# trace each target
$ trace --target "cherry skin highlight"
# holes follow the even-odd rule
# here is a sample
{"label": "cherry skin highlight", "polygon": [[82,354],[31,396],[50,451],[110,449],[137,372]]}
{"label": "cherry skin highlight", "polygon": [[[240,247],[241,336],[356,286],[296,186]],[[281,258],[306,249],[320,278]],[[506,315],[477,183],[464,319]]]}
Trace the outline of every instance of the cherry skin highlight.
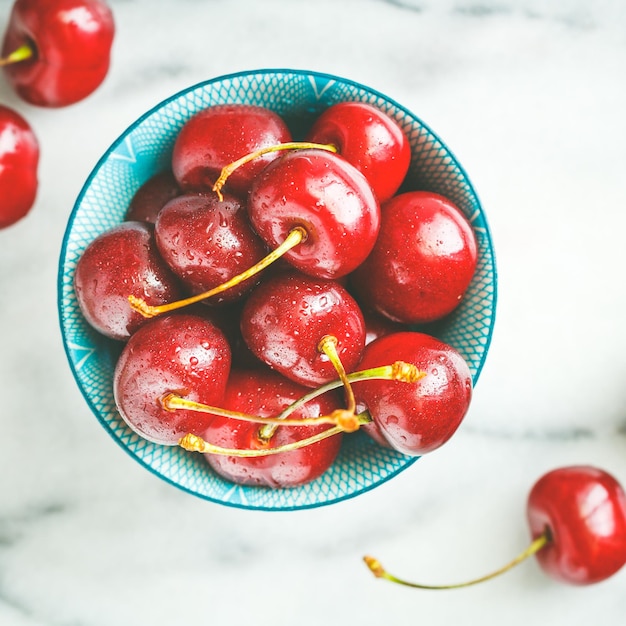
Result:
{"label": "cherry skin highlight", "polygon": [[[186,122],[178,134],[173,150],[172,159],[172,169],[181,188],[186,191],[210,191],[224,167],[244,156],[263,148],[290,141],[291,133],[282,118],[270,110],[263,107],[240,104],[229,104],[212,106],[197,113]],[[238,195],[245,195],[250,188],[253,178],[269,163],[277,158],[277,154],[267,154],[237,169],[228,180],[227,190]]]}
{"label": "cherry skin highlight", "polygon": [[38,188],[38,179],[37,175],[39,158],[39,144],[34,132],[28,123],[20,114],[5,106],[0,105],[0,228],[5,228],[17,222],[26,216],[34,205]]}
{"label": "cherry skin highlight", "polygon": [[[243,204],[234,196],[226,194],[221,202],[215,194],[184,194],[168,202],[161,210],[155,225],[156,242],[163,259],[193,294],[204,293],[222,284],[244,271],[264,257],[267,251],[263,242],[251,228]],[[258,275],[248,279],[208,300],[209,305],[238,299],[250,290],[260,279]]]}
{"label": "cherry skin highlight", "polygon": [[414,365],[427,374],[415,383],[408,384],[403,382],[372,380],[353,383],[353,388],[359,407],[368,410],[377,427],[376,432],[370,433],[376,439],[381,433],[391,447],[405,454],[415,456],[430,452],[440,447],[456,432],[468,410],[472,395],[472,380],[468,365],[461,355],[449,345],[431,336],[421,333],[409,331],[389,334],[377,339],[365,347],[359,369],[365,369],[390,363],[398,359]]}
{"label": "cherry skin highlight", "polygon": [[47,107],[60,107],[76,103],[91,94],[102,83],[108,72],[115,27],[112,12],[106,3],[99,0],[15,0],[2,46],[2,56],[6,57],[22,46],[32,47],[31,57],[4,66],[7,78],[19,96],[30,104]]}
{"label": "cherry skin highlight", "polygon": [[318,348],[324,336],[332,336],[337,340],[336,349],[346,371],[352,370],[359,362],[365,342],[365,327],[362,314],[356,302],[338,282],[312,278],[292,271],[275,276],[260,284],[250,295],[244,304],[241,316],[241,330],[243,338],[250,349],[259,359],[288,378],[302,385],[313,387],[337,378],[337,372],[331,361]]}
{"label": "cherry skin highlight", "polygon": [[356,292],[366,305],[395,321],[409,324],[430,322],[442,318],[458,306],[474,275],[477,262],[477,244],[472,228],[458,208],[444,197],[430,192],[416,191],[399,194],[383,205],[380,232],[372,252],[367,259],[350,277]]}
{"label": "cherry skin highlight", "polygon": [[613,575],[626,564],[626,494],[615,478],[603,470],[589,466],[570,466],[556,469],[542,476],[531,489],[528,499],[527,510],[528,521],[533,538],[548,533],[548,544],[535,555],[546,574],[560,581],[577,585],[586,585],[601,581]]}
{"label": "cherry skin highlight", "polygon": [[185,434],[190,433],[201,436],[214,416],[190,410],[166,410],[160,400],[170,392],[190,400],[218,407],[223,399],[231,364],[230,347],[222,332],[207,319],[190,314],[172,314],[150,320],[132,336],[126,344],[116,364],[113,389],[116,404],[121,416],[130,428],[149,441],[165,445],[176,445]]}
{"label": "cherry skin highlight", "polygon": [[363,262],[373,247],[380,227],[380,208],[377,200],[364,176],[343,158],[329,151],[316,149],[306,149],[286,153],[265,168],[255,179],[248,199],[248,211],[253,227],[270,248],[277,248],[294,228],[301,227],[306,231],[306,239],[286,253],[283,258],[291,265],[305,274],[321,278],[336,279],[348,274]]}
{"label": "cherry skin highlight", "polygon": [[[210,465],[219,474],[234,483],[275,488],[290,488],[309,482],[323,474],[333,463],[341,447],[342,433],[337,434],[299,449],[261,457],[251,458],[211,454],[204,455]],[[266,368],[251,370],[233,370],[229,378],[222,406],[229,410],[266,417],[274,417],[309,390]],[[247,449],[274,448],[300,440],[328,429],[329,425],[301,426],[279,425],[268,440],[260,436],[262,430],[259,424],[218,416],[213,419],[202,437],[211,444],[231,449]],[[327,393],[307,403],[289,416],[290,419],[309,418],[327,415],[339,407],[337,395]]]}
{"label": "cherry skin highlight", "polygon": [[85,318],[96,330],[108,337],[118,340],[125,340],[148,320],[130,308],[128,295],[139,297],[156,306],[181,297],[179,281],[160,256],[156,244],[153,225],[141,222],[128,221],[114,227],[94,239],[83,252],[77,263],[74,278],[74,287],[78,303]]}
{"label": "cherry skin highlight", "polygon": [[323,144],[333,144],[337,149],[338,153],[365,175],[378,199],[382,204],[397,192],[407,173],[411,157],[410,146],[407,138],[396,122],[384,112],[370,104],[362,102],[343,102],[332,105],[320,114],[307,135],[307,141]]}

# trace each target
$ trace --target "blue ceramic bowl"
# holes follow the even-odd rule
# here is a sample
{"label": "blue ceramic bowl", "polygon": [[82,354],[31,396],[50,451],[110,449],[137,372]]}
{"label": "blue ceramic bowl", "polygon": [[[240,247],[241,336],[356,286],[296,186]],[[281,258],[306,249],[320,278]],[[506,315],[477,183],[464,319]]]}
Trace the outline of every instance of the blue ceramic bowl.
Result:
{"label": "blue ceramic bowl", "polygon": [[408,179],[410,188],[431,190],[448,197],[460,207],[474,227],[480,253],[476,275],[459,309],[431,331],[458,349],[467,360],[476,383],[488,352],[494,321],[496,298],[496,273],[492,243],[485,215],[466,173],[442,141],[414,114],[380,93],[349,80],[321,73],[278,69],[243,72],[213,79],[185,90],[160,103],[130,126],[111,146],[96,165],[80,193],[68,223],[61,251],[58,281],[58,304],[64,345],[75,379],[92,411],[114,440],[150,471],[183,490],[210,501],[247,509],[288,510],[322,506],[358,495],[383,483],[417,461],[380,446],[361,433],[346,436],[338,459],[326,474],[309,484],[297,488],[280,490],[232,485],[214,474],[202,456],[175,447],[159,446],[144,440],[127,427],[117,412],[112,393],[112,376],[121,345],[98,334],[83,319],[72,287],[76,263],[86,246],[99,234],[122,221],[133,193],[153,174],[168,167],[177,132],[191,115],[210,105],[238,102],[266,106],[283,116],[297,137],[323,109],[339,101],[365,101],[377,106],[396,119],[409,138],[412,149],[412,161]]}

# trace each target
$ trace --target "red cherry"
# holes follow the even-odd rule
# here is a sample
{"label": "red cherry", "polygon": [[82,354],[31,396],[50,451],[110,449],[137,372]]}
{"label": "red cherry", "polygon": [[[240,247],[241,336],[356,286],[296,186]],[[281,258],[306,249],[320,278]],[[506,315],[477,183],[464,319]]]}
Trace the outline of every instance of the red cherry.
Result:
{"label": "red cherry", "polygon": [[33,205],[36,197],[38,184],[37,175],[39,156],[39,146],[36,136],[27,121],[20,115],[8,107],[0,105],[0,228],[8,227],[21,219],[29,212]]}
{"label": "red cherry", "polygon": [[349,274],[364,261],[374,245],[380,226],[380,207],[365,177],[343,158],[327,150],[306,149],[287,153],[266,167],[256,178],[250,193],[248,205],[249,216],[254,228],[270,248],[274,249],[285,241],[294,228],[300,227],[306,231],[306,239],[284,254],[284,259],[297,269],[312,276],[333,279]]}
{"label": "red cherry", "polygon": [[140,221],[155,224],[158,214],[165,204],[182,193],[171,171],[166,170],[156,174],[143,183],[135,193],[130,202],[126,216],[126,220],[131,221]]}
{"label": "red cherry", "polygon": [[581,465],[555,469],[542,476],[530,490],[527,505],[527,515],[533,541],[526,549],[504,566],[489,574],[460,583],[441,585],[428,585],[410,582],[399,578],[387,572],[378,560],[369,556],[364,557],[365,563],[376,576],[405,586],[422,589],[449,589],[466,587],[490,580],[508,571],[531,556],[535,556],[545,572],[559,581],[576,585],[585,585],[599,582],[608,578],[620,570],[626,563],[626,493],[614,477],[605,471],[591,466]]}
{"label": "red cherry", "polygon": [[[340,433],[299,449],[253,458],[212,454],[206,454],[207,460],[217,473],[234,483],[279,488],[294,487],[311,481],[323,474],[330,466],[339,452],[342,437]],[[266,417],[275,417],[284,409],[303,395],[307,389],[266,368],[252,371],[232,370],[221,407],[229,410]],[[278,426],[267,439],[262,436],[263,428],[256,423],[223,417],[214,417],[204,435],[204,439],[211,444],[225,448],[243,450],[274,448],[299,441],[328,429],[329,425],[309,426]],[[327,393],[309,402],[290,415],[290,419],[313,418],[329,414],[339,407],[336,395]]]}
{"label": "red cherry", "polygon": [[113,389],[116,404],[121,416],[130,428],[146,439],[155,443],[175,446],[184,435],[191,433],[202,436],[213,416],[195,411],[179,410],[174,411],[164,408],[161,401],[168,393],[174,393],[187,399],[212,405],[219,405],[222,401],[231,365],[231,357],[229,345],[222,332],[208,320],[194,315],[176,314],[152,319],[131,336],[121,353],[115,368]]}
{"label": "red cherry", "polygon": [[326,109],[315,121],[307,136],[307,141],[334,145],[342,156],[364,174],[381,203],[392,197],[397,191],[407,174],[411,157],[410,145],[406,136],[396,122],[384,112],[370,104],[362,102],[340,102]]}
{"label": "red cherry", "polygon": [[379,430],[371,435],[375,437],[379,431],[393,448],[407,455],[422,455],[432,451],[444,444],[457,430],[468,410],[472,395],[472,380],[468,365],[460,354],[449,345],[433,337],[422,333],[408,331],[385,335],[366,346],[358,368],[365,369],[376,367],[398,360],[413,364],[426,375],[413,384],[395,381],[370,380],[354,383],[353,388],[358,405],[368,410]]}
{"label": "red cherry", "polygon": [[573,466],[556,469],[542,476],[531,489],[528,500],[528,519],[533,539],[547,533],[548,543],[535,555],[541,566],[550,576],[564,582],[579,585],[595,583],[610,577],[626,564],[626,494],[615,478],[603,470],[588,466]]}
{"label": "red cherry", "polygon": [[[224,167],[251,152],[291,140],[291,134],[285,122],[275,112],[262,107],[240,104],[228,104],[209,107],[192,116],[182,127],[177,137],[172,153],[172,166],[174,174],[181,188],[186,191],[209,191],[220,175]],[[267,154],[237,169],[229,179],[229,190],[239,194],[245,194],[249,190],[253,177],[279,155]]]}
{"label": "red cherry", "polygon": [[178,298],[181,294],[178,281],[159,254],[154,237],[154,228],[149,224],[138,222],[124,222],[95,238],[86,248],[77,262],[74,279],[74,287],[78,303],[84,316],[91,326],[112,339],[125,340],[148,320],[131,308],[128,299],[129,293],[157,305]]}
{"label": "red cherry", "polygon": [[380,232],[373,250],[367,259],[353,274],[352,282],[357,293],[368,306],[395,321],[406,323],[421,323],[430,322],[445,316],[458,306],[474,275],[477,261],[477,245],[472,228],[458,208],[444,197],[430,192],[416,191],[398,195],[383,205]]}
{"label": "red cherry", "polygon": [[[98,0],[15,0],[3,43],[2,54],[5,59],[5,71],[8,79],[20,97],[32,104],[49,107],[59,107],[68,105],[83,99],[93,92],[103,81],[109,69],[111,49],[115,30],[112,12],[105,2]],[[28,51],[23,59],[10,62],[11,55],[18,50]]]}
{"label": "red cherry", "polygon": [[[206,291],[201,291],[188,298],[159,307],[153,307],[141,299],[129,296],[133,309],[148,317],[172,311],[231,290],[280,259],[306,274],[327,279],[338,279],[346,276],[362,263],[374,246],[380,225],[380,206],[366,178],[344,159],[334,153],[332,147],[308,143],[305,149],[299,141],[270,145],[271,150],[297,150],[285,154],[268,165],[254,180],[248,197],[247,212],[253,228],[270,249],[267,255],[238,274]],[[223,200],[222,187],[229,177],[251,163],[257,163],[264,150],[251,152],[224,167],[212,188],[219,200]]]}
{"label": "red cherry", "polygon": [[[226,195],[221,202],[215,194],[203,195],[184,194],[175,198],[166,204],[160,212],[155,227],[156,241],[162,257],[172,270],[194,294],[206,292],[222,284],[244,271],[264,257],[266,253],[265,245],[252,229],[247,218],[245,208],[235,196]],[[249,291],[259,280],[258,276],[247,280],[211,299],[210,304],[236,300]]]}
{"label": "red cherry", "polygon": [[337,372],[332,362],[320,349],[320,342],[329,335],[336,339],[336,351],[346,371],[352,370],[359,362],[365,341],[365,328],[362,314],[357,304],[344,287],[333,281],[312,278],[295,272],[278,275],[262,283],[248,296],[241,313],[241,330],[243,338],[250,349],[259,359],[288,378],[302,385],[313,387],[337,378]]}

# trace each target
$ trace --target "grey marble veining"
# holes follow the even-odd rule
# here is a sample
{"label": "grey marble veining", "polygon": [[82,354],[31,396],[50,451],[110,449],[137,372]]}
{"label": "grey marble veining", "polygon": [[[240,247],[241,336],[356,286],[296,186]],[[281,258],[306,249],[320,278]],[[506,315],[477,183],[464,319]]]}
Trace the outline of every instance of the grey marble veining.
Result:
{"label": "grey marble veining", "polygon": [[[456,581],[482,574],[507,562],[526,545],[525,500],[529,487],[544,471],[563,464],[593,463],[606,468],[626,484],[626,348],[624,273],[626,102],[626,4],[607,1],[318,0],[314,2],[231,0],[111,0],[118,28],[110,74],[94,96],[68,109],[48,111],[22,104],[0,78],[0,101],[21,111],[35,128],[42,146],[39,198],[29,218],[0,234],[0,389],[0,626],[162,626],[175,624],[372,625],[423,622],[433,626],[460,623],[480,626],[546,624],[622,626],[626,612],[626,572],[588,589],[573,589],[547,579],[532,560],[494,582],[448,594],[414,592],[374,579],[360,560],[371,553],[397,574],[427,582]],[[487,213],[496,247],[499,276],[498,315],[491,349],[467,419],[450,443],[375,490],[330,507],[284,514],[240,511],[195,499],[156,479],[117,447],[95,420],[73,382],[61,345],[56,312],[56,265],[66,221],[81,186],[103,151],[142,113],[176,91],[220,74],[262,67],[305,68],[347,76],[386,93],[418,114],[451,148],[470,175]],[[10,0],[0,0],[0,20],[9,13]]]}

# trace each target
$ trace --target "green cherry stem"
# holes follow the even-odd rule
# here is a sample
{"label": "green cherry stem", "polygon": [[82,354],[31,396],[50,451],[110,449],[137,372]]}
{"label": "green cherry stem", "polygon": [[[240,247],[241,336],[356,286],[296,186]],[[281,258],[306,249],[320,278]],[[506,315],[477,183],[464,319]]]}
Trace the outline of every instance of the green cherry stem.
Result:
{"label": "green cherry stem", "polygon": [[23,61],[29,59],[33,57],[35,53],[32,47],[27,44],[24,44],[7,55],[6,57],[0,58],[0,67],[9,65]]}
{"label": "green cherry stem", "polygon": [[213,289],[181,300],[157,306],[148,305],[144,300],[133,295],[127,296],[131,308],[147,318],[151,318],[161,314],[173,311],[201,301],[223,292],[235,286],[257,274],[297,245],[306,240],[307,234],[304,228],[297,226],[292,229],[282,244],[273,250],[256,264]]}
{"label": "green cherry stem", "polygon": [[545,532],[534,540],[530,545],[511,561],[504,566],[493,572],[484,576],[460,583],[444,585],[429,585],[410,582],[399,578],[386,571],[378,560],[370,556],[365,556],[363,559],[367,566],[377,578],[382,578],[394,583],[414,588],[430,590],[456,589],[470,586],[490,580],[508,571],[540,550],[550,541],[549,533]]}
{"label": "green cherry stem", "polygon": [[285,142],[285,143],[269,146],[252,152],[229,164],[222,169],[220,174],[212,189],[217,194],[220,201],[224,200],[221,190],[229,177],[236,169],[255,159],[270,153],[287,150],[304,149],[320,149],[336,153],[337,149],[334,145],[328,144],[321,144],[309,142]]}

